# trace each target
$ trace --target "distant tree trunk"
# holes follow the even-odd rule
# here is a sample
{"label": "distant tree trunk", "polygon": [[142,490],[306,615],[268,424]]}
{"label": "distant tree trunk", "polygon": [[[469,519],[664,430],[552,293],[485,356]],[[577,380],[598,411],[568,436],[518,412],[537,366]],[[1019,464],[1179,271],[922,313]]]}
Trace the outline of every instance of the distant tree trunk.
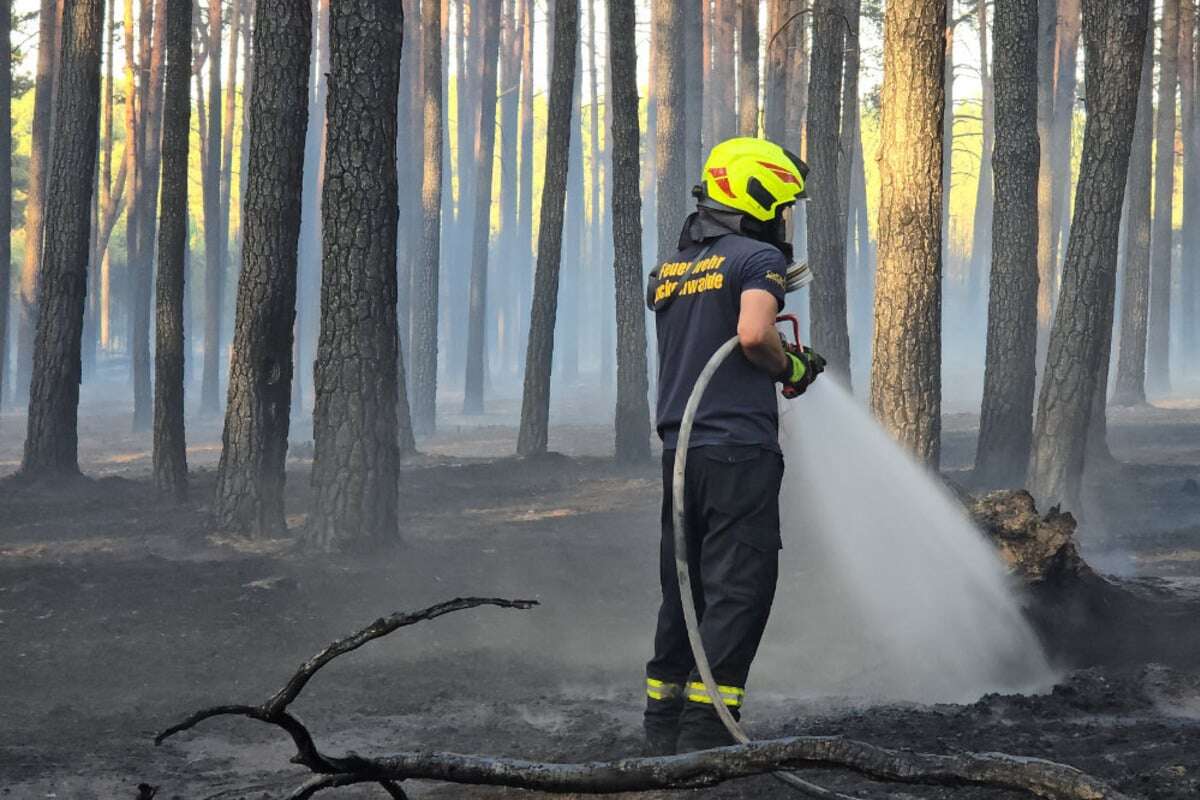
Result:
{"label": "distant tree trunk", "polygon": [[994,52],[996,142],[992,159],[995,171],[995,212],[993,217],[985,379],[974,479],[978,485],[995,486],[1022,485],[1030,459],[1036,372],[1037,309],[1037,198],[1040,149],[1037,126],[1038,73],[1036,60],[1028,56],[1036,48],[1038,29],[1038,0],[998,0],[995,7]]}
{"label": "distant tree trunk", "polygon": [[579,22],[579,0],[556,0],[552,36],[552,57],[544,179],[529,337],[527,350],[521,418],[517,449],[519,455],[528,456],[546,453],[548,440],[551,366],[554,347],[554,335],[569,154],[573,123],[571,112]]}
{"label": "distant tree trunk", "polygon": [[617,338],[617,398],[615,418],[615,453],[618,463],[646,462],[650,455],[650,430],[645,318],[642,291],[642,265],[639,178],[639,115],[637,85],[637,58],[634,23],[636,15],[635,0],[608,0],[609,59],[612,112],[612,158],[613,168],[612,217]]}
{"label": "distant tree trunk", "polygon": [[[107,5],[107,22],[105,32],[105,46],[107,50],[101,123],[104,146],[101,154],[99,195],[102,218],[115,205],[112,194],[112,167],[114,151],[115,25],[115,2],[109,1]],[[98,347],[106,352],[111,346],[112,287],[111,262],[107,236],[103,242],[97,245],[96,251],[100,260],[99,285],[92,290],[98,289]],[[100,235],[98,230],[95,234],[99,239]]]}
{"label": "distant tree trunk", "polygon": [[521,268],[517,267],[522,260],[517,248],[517,225],[518,193],[513,190],[518,180],[519,103],[520,99],[520,68],[522,41],[519,18],[520,0],[504,0],[504,26],[502,30],[499,82],[500,121],[499,125],[500,141],[500,220],[499,262],[504,265],[497,275],[500,284],[494,292],[500,322],[496,346],[503,369],[508,369],[515,339],[515,309],[519,302]]}
{"label": "distant tree trunk", "polygon": [[784,26],[801,24],[800,20],[791,20],[793,3],[788,0],[769,0],[768,5],[766,33],[767,49],[764,58],[765,65],[764,88],[764,137],[798,153],[799,144],[787,141],[786,129],[787,113],[788,67],[792,40]]}
{"label": "distant tree trunk", "polygon": [[184,374],[185,359],[184,302],[185,262],[188,228],[188,160],[190,125],[190,89],[193,0],[168,0],[166,10],[166,85],[163,109],[162,162],[162,181],[157,260],[153,464],[155,487],[179,503],[187,499],[188,481],[184,419]]}
{"label": "distant tree trunk", "polygon": [[[517,326],[523,333],[527,332],[527,321],[531,303],[534,255],[533,240],[533,182],[534,140],[533,92],[535,77],[533,71],[534,19],[533,0],[520,0],[522,9],[522,41],[520,128],[520,171],[518,185],[518,212],[517,227],[519,232],[516,245],[522,256],[517,262],[520,273]],[[519,371],[524,369],[524,349],[521,345],[528,342],[519,342],[517,346],[517,358]]]}
{"label": "distant tree trunk", "polygon": [[1047,505],[1062,504],[1065,510],[1079,511],[1079,497],[1094,399],[1102,369],[1106,325],[1112,319],[1102,310],[1115,276],[1118,234],[1137,104],[1129,102],[1139,87],[1149,0],[1083,0],[1083,31],[1086,50],[1086,97],[1088,112],[1074,215],[1065,264],[1062,292],[1049,344],[1046,370],[1041,386],[1030,473],[1031,492]]}
{"label": "distant tree trunk", "polygon": [[1146,403],[1145,382],[1150,280],[1153,120],[1153,87],[1154,25],[1148,24],[1127,183],[1127,220],[1125,238],[1125,252],[1118,360],[1113,403],[1119,406],[1134,406]]}
{"label": "distant tree trunk", "polygon": [[941,344],[942,138],[943,134],[946,0],[891,0],[887,6],[884,28],[884,82],[882,92],[881,140],[889,144],[880,150],[881,195],[871,391],[871,409],[893,436],[935,470],[940,458]]}
{"label": "distant tree trunk", "polygon": [[1053,288],[1056,278],[1056,263],[1051,251],[1054,239],[1052,231],[1053,192],[1052,135],[1054,110],[1057,31],[1058,27],[1057,0],[1039,0],[1039,33],[1037,55],[1039,74],[1038,117],[1040,152],[1038,202],[1038,338],[1036,364],[1040,367],[1044,362],[1053,312]]}
{"label": "distant tree trunk", "polygon": [[61,63],[57,94],[52,165],[48,181],[44,253],[38,299],[39,311],[34,350],[27,433],[21,472],[30,477],[70,476],[78,474],[77,423],[81,361],[81,338],[85,296],[93,170],[97,159],[103,2],[99,0],[68,0],[63,13]]}
{"label": "distant tree trunk", "polygon": [[812,347],[828,359],[830,372],[846,385],[850,384],[850,359],[846,291],[846,230],[839,177],[842,92],[846,25],[840,0],[816,0],[813,13],[813,40],[811,74],[813,90],[810,94],[807,125],[808,157],[814,167],[808,177],[808,236],[810,263],[815,279],[810,289]]}
{"label": "distant tree trunk", "polygon": [[482,61],[476,167],[474,222],[468,313],[468,340],[464,405],[464,414],[482,414],[484,410],[484,384],[486,345],[488,262],[490,238],[494,152],[495,146],[497,67],[501,12],[499,0],[481,0],[485,5]]}
{"label": "distant tree trunk", "polygon": [[397,191],[395,151],[403,11],[396,0],[340,0],[331,4],[330,31],[331,66],[327,115],[327,153],[322,202],[323,244],[321,323],[315,378],[313,493],[307,531],[311,544],[324,549],[366,546],[397,540],[399,459],[397,293],[396,273]]}
{"label": "distant tree trunk", "polygon": [[704,70],[703,60],[704,18],[701,7],[705,0],[688,0],[685,4],[684,25],[684,72],[688,78],[684,83],[686,127],[684,133],[686,150],[684,163],[685,171],[690,180],[697,180],[701,172],[705,155],[702,151],[703,146]]}
{"label": "distant tree trunk", "polygon": [[[943,266],[951,264],[952,256],[952,236],[953,232],[951,208],[954,154],[955,97],[954,90],[956,74],[955,70],[954,51],[955,34],[958,21],[954,17],[954,0],[947,0],[947,14],[944,43],[945,53],[944,69],[945,107],[942,132],[942,189],[943,203],[941,220],[942,232],[941,250]],[[814,50],[816,45],[816,37],[814,31]]]}
{"label": "distant tree trunk", "polygon": [[136,432],[150,429],[154,412],[151,382],[150,327],[153,260],[156,229],[155,214],[158,198],[161,142],[163,77],[163,61],[166,14],[166,0],[143,0],[144,49],[144,82],[141,88],[138,113],[141,143],[139,154],[139,196],[131,201],[138,203],[136,261],[130,261],[130,279],[134,284],[131,296],[134,301],[132,335],[134,406],[132,429]]}
{"label": "distant tree trunk", "polygon": [[[739,131],[742,136],[758,137],[759,122],[759,0],[740,0],[740,16],[738,72],[739,94],[738,105]],[[690,75],[686,83],[692,83]]]}
{"label": "distant tree trunk", "polygon": [[1200,363],[1200,323],[1196,320],[1200,309],[1200,283],[1197,279],[1197,265],[1200,260],[1200,232],[1194,223],[1200,213],[1200,126],[1197,119],[1197,78],[1196,29],[1197,15],[1196,0],[1186,0],[1181,5],[1180,69],[1181,95],[1181,135],[1184,165],[1183,172],[1183,225],[1181,246],[1179,316],[1180,354],[1184,367],[1193,372]]}
{"label": "distant tree trunk", "polygon": [[[222,231],[225,235],[227,249],[229,245],[231,226],[231,193],[233,178],[233,153],[239,53],[238,41],[242,15],[241,7],[244,0],[230,0],[228,54],[226,61],[226,73],[222,120],[223,124],[222,135],[220,211]],[[239,193],[245,196],[246,188],[243,181],[239,186]],[[232,257],[227,257],[227,263],[236,263]],[[249,63],[245,73],[250,74]],[[248,103],[248,98],[243,98],[244,103]]]}
{"label": "distant tree trunk", "polygon": [[17,328],[17,355],[13,396],[16,403],[21,404],[29,395],[35,335],[38,318],[39,271],[41,267],[46,207],[46,190],[51,144],[51,128],[54,100],[53,94],[59,49],[59,22],[63,0],[41,0],[38,18],[38,49],[34,95],[34,103],[24,223],[24,251],[19,280],[19,296]]}
{"label": "distant tree trunk", "polygon": [[1081,25],[1080,0],[1059,0],[1057,44],[1051,140],[1051,179],[1050,256],[1053,260],[1051,290],[1050,295],[1052,304],[1057,303],[1060,274],[1058,265],[1065,247],[1062,241],[1065,229],[1069,229],[1069,211],[1072,179],[1072,145],[1075,109],[1077,97],[1077,66]]}
{"label": "distant tree trunk", "polygon": [[[583,246],[584,191],[582,101],[582,58],[581,37],[577,37],[572,118],[577,126],[570,143],[563,251],[560,268],[562,280],[559,302],[562,313],[556,315],[558,329],[556,338],[555,359],[560,368],[556,375],[563,382],[574,385],[579,379],[580,345],[578,335],[584,260]],[[684,141],[682,135],[679,141],[681,161],[683,157]],[[681,93],[680,102],[680,115],[684,112]]]}
{"label": "distant tree trunk", "polygon": [[[992,226],[994,213],[993,174],[993,153],[996,137],[995,110],[995,93],[992,73],[990,69],[989,45],[988,0],[979,0],[977,5],[980,57],[980,78],[982,94],[982,146],[973,229],[970,275],[969,296],[972,312],[977,308],[976,303],[983,293],[984,280],[991,260]],[[1036,0],[1034,1],[1032,15],[1035,35],[1029,52],[1036,52]],[[1033,85],[1036,100],[1036,71]]]}
{"label": "distant tree trunk", "polygon": [[679,230],[685,218],[687,190],[683,160],[684,118],[684,82],[682,53],[683,11],[678,4],[669,0],[654,0],[652,4],[652,23],[656,40],[654,59],[656,102],[656,196],[657,260],[662,263],[675,253]]}
{"label": "distant tree trunk", "polygon": [[1178,84],[1179,16],[1180,0],[1164,0],[1158,93],[1158,105],[1155,129],[1156,147],[1151,265],[1150,309],[1148,339],[1147,388],[1151,394],[1162,395],[1170,393],[1170,315],[1172,280],[1174,190],[1175,186],[1176,96]]}
{"label": "distant tree trunk", "polygon": [[443,173],[443,98],[441,52],[441,14],[431,13],[422,16],[423,82],[423,99],[426,124],[424,131],[424,163],[421,194],[422,219],[420,257],[413,277],[411,326],[413,333],[413,400],[412,413],[414,431],[421,435],[430,435],[435,431],[438,348],[438,311]]}
{"label": "distant tree trunk", "polygon": [[[712,143],[715,144],[738,135],[739,121],[737,106],[738,96],[735,75],[736,60],[734,54],[738,29],[737,22],[739,0],[714,0],[714,23],[711,37],[714,51],[721,56],[714,59],[710,77],[714,98]],[[661,73],[656,63],[666,51],[661,41],[650,53],[650,64],[656,77],[656,91],[661,94],[661,86],[657,84],[657,78]],[[652,0],[651,9],[658,9],[658,3]],[[672,235],[669,240],[674,243],[676,238]]]}
{"label": "distant tree trunk", "polygon": [[286,532],[284,509],[285,462],[288,444],[297,268],[305,145],[308,115],[308,84],[313,15],[310,0],[260,0],[259,24],[254,28],[257,88],[251,99],[250,160],[245,182],[242,266],[239,278],[235,328],[222,447],[215,500],[215,515],[221,528],[267,538]]}
{"label": "distant tree trunk", "polygon": [[221,28],[222,0],[209,0],[208,64],[209,68],[206,133],[202,183],[205,248],[205,314],[204,355],[200,410],[202,414],[215,415],[220,413],[220,377],[222,358],[221,338],[225,272],[226,237],[221,224],[221,114]]}
{"label": "distant tree trunk", "polygon": [[5,406],[9,339],[8,340],[11,279],[12,158],[11,111],[12,89],[12,50],[10,41],[12,28],[12,0],[7,0],[0,5],[0,409]]}
{"label": "distant tree trunk", "polygon": [[[810,0],[800,0],[784,35],[788,41],[788,56],[786,97],[787,107],[784,142],[793,147],[802,158],[808,158],[806,129],[808,113],[809,91],[809,26],[811,6]],[[793,212],[792,231],[803,231],[807,229],[807,212],[806,203],[800,203]],[[796,246],[796,259],[806,260],[808,256],[807,237],[793,236]],[[807,309],[801,308],[802,319]]]}

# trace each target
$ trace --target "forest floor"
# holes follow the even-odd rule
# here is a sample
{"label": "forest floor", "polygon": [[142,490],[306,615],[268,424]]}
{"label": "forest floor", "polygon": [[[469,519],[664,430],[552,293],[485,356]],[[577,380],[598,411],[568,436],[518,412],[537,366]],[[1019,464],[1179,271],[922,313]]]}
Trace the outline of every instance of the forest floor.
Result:
{"label": "forest floor", "polygon": [[[247,542],[213,534],[206,512],[220,443],[217,421],[190,423],[193,504],[181,510],[160,506],[149,483],[149,436],[128,434],[128,416],[91,406],[81,420],[81,459],[87,478],[67,487],[0,486],[0,798],[135,798],[139,781],[162,786],[157,798],[278,798],[304,778],[280,732],[245,720],[214,720],[155,749],[153,734],[201,705],[263,701],[300,662],[330,641],[389,611],[418,608],[460,595],[533,597],[543,604],[530,612],[476,609],[406,629],[340,660],[321,673],[294,707],[330,752],[433,749],[576,761],[637,754],[640,744],[640,685],[657,599],[658,467],[620,469],[608,459],[609,429],[586,422],[593,409],[579,408],[555,429],[550,446],[563,454],[525,462],[508,457],[516,437],[507,410],[476,425],[450,418],[403,472],[401,546],[369,559],[306,554],[292,538]],[[997,750],[1065,761],[1113,781],[1129,794],[1151,800],[1197,797],[1200,777],[1200,663],[1150,663],[1155,655],[1116,654],[1065,670],[1060,686],[1041,696],[988,696],[971,705],[865,704],[848,698],[759,693],[746,711],[752,736],[833,732],[885,745],[936,752]],[[1175,403],[1170,407],[1113,413],[1111,443],[1121,465],[1091,479],[1092,513],[1079,532],[1088,558],[1104,570],[1200,584],[1200,403]],[[875,784],[844,772],[820,771],[808,777],[866,798],[1017,798],[1012,792]],[[289,463],[288,506],[293,531],[304,522],[310,449],[296,436]],[[950,472],[970,461],[974,420],[955,415],[946,419],[945,456]],[[789,791],[768,778],[752,778],[693,794],[704,798],[786,797]],[[19,464],[24,416],[0,414],[0,477]],[[419,783],[409,789],[413,798],[508,798],[526,793]],[[380,797],[378,788],[340,789],[344,797]]]}

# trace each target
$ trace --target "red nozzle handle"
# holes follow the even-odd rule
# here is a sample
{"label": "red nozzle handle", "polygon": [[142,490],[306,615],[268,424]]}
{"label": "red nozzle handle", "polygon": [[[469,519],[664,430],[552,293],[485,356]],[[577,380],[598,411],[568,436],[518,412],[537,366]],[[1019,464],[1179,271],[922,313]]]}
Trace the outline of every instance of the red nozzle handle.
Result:
{"label": "red nozzle handle", "polygon": [[793,343],[797,350],[801,348],[800,329],[799,319],[795,315],[789,314],[779,316],[775,319],[776,324],[783,323],[791,323],[793,334]]}

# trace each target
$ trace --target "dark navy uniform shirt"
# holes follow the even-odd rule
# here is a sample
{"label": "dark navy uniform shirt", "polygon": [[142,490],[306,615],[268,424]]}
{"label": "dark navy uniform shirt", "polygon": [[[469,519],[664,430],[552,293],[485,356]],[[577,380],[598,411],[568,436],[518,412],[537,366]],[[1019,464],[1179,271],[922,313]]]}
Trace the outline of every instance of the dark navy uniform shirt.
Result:
{"label": "dark navy uniform shirt", "polygon": [[[782,310],[785,301],[787,260],[778,247],[734,232],[685,245],[671,261],[659,266],[649,288],[648,302],[655,308],[659,364],[658,382],[657,427],[665,448],[675,448],[681,419],[695,381],[714,352],[737,332],[742,292],[758,288],[772,293]],[[735,348],[711,381],[696,414],[689,447],[720,445],[758,446],[778,452],[778,411],[774,379],[750,363],[740,348]]]}

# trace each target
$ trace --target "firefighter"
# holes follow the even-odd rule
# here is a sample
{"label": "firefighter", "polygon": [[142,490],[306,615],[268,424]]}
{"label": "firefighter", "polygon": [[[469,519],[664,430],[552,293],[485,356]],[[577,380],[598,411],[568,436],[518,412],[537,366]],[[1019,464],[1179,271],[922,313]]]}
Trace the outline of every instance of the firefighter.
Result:
{"label": "firefighter", "polygon": [[[774,323],[784,304],[792,249],[786,238],[788,210],[804,195],[807,166],[795,155],[767,140],[739,137],[716,145],[706,162],[701,183],[692,190],[698,207],[685,221],[675,256],[651,272],[646,301],[656,317],[659,371],[656,425],[664,446],[660,561],[661,601],[652,657],[646,668],[647,703],[644,720],[648,754],[665,755],[733,744],[712,705],[723,702],[736,717],[744,701],[746,680],[768,618],[775,591],[781,542],[778,500],[784,466],[778,439],[778,411],[774,385],[781,382],[788,397],[802,393],[824,368],[824,360],[809,349],[787,348]],[[741,345],[717,371],[695,416],[685,477],[688,554],[701,637],[721,694],[710,698],[695,668],[682,613],[675,569],[672,514],[672,472],[680,420],[697,377],[715,350],[736,334]]]}

